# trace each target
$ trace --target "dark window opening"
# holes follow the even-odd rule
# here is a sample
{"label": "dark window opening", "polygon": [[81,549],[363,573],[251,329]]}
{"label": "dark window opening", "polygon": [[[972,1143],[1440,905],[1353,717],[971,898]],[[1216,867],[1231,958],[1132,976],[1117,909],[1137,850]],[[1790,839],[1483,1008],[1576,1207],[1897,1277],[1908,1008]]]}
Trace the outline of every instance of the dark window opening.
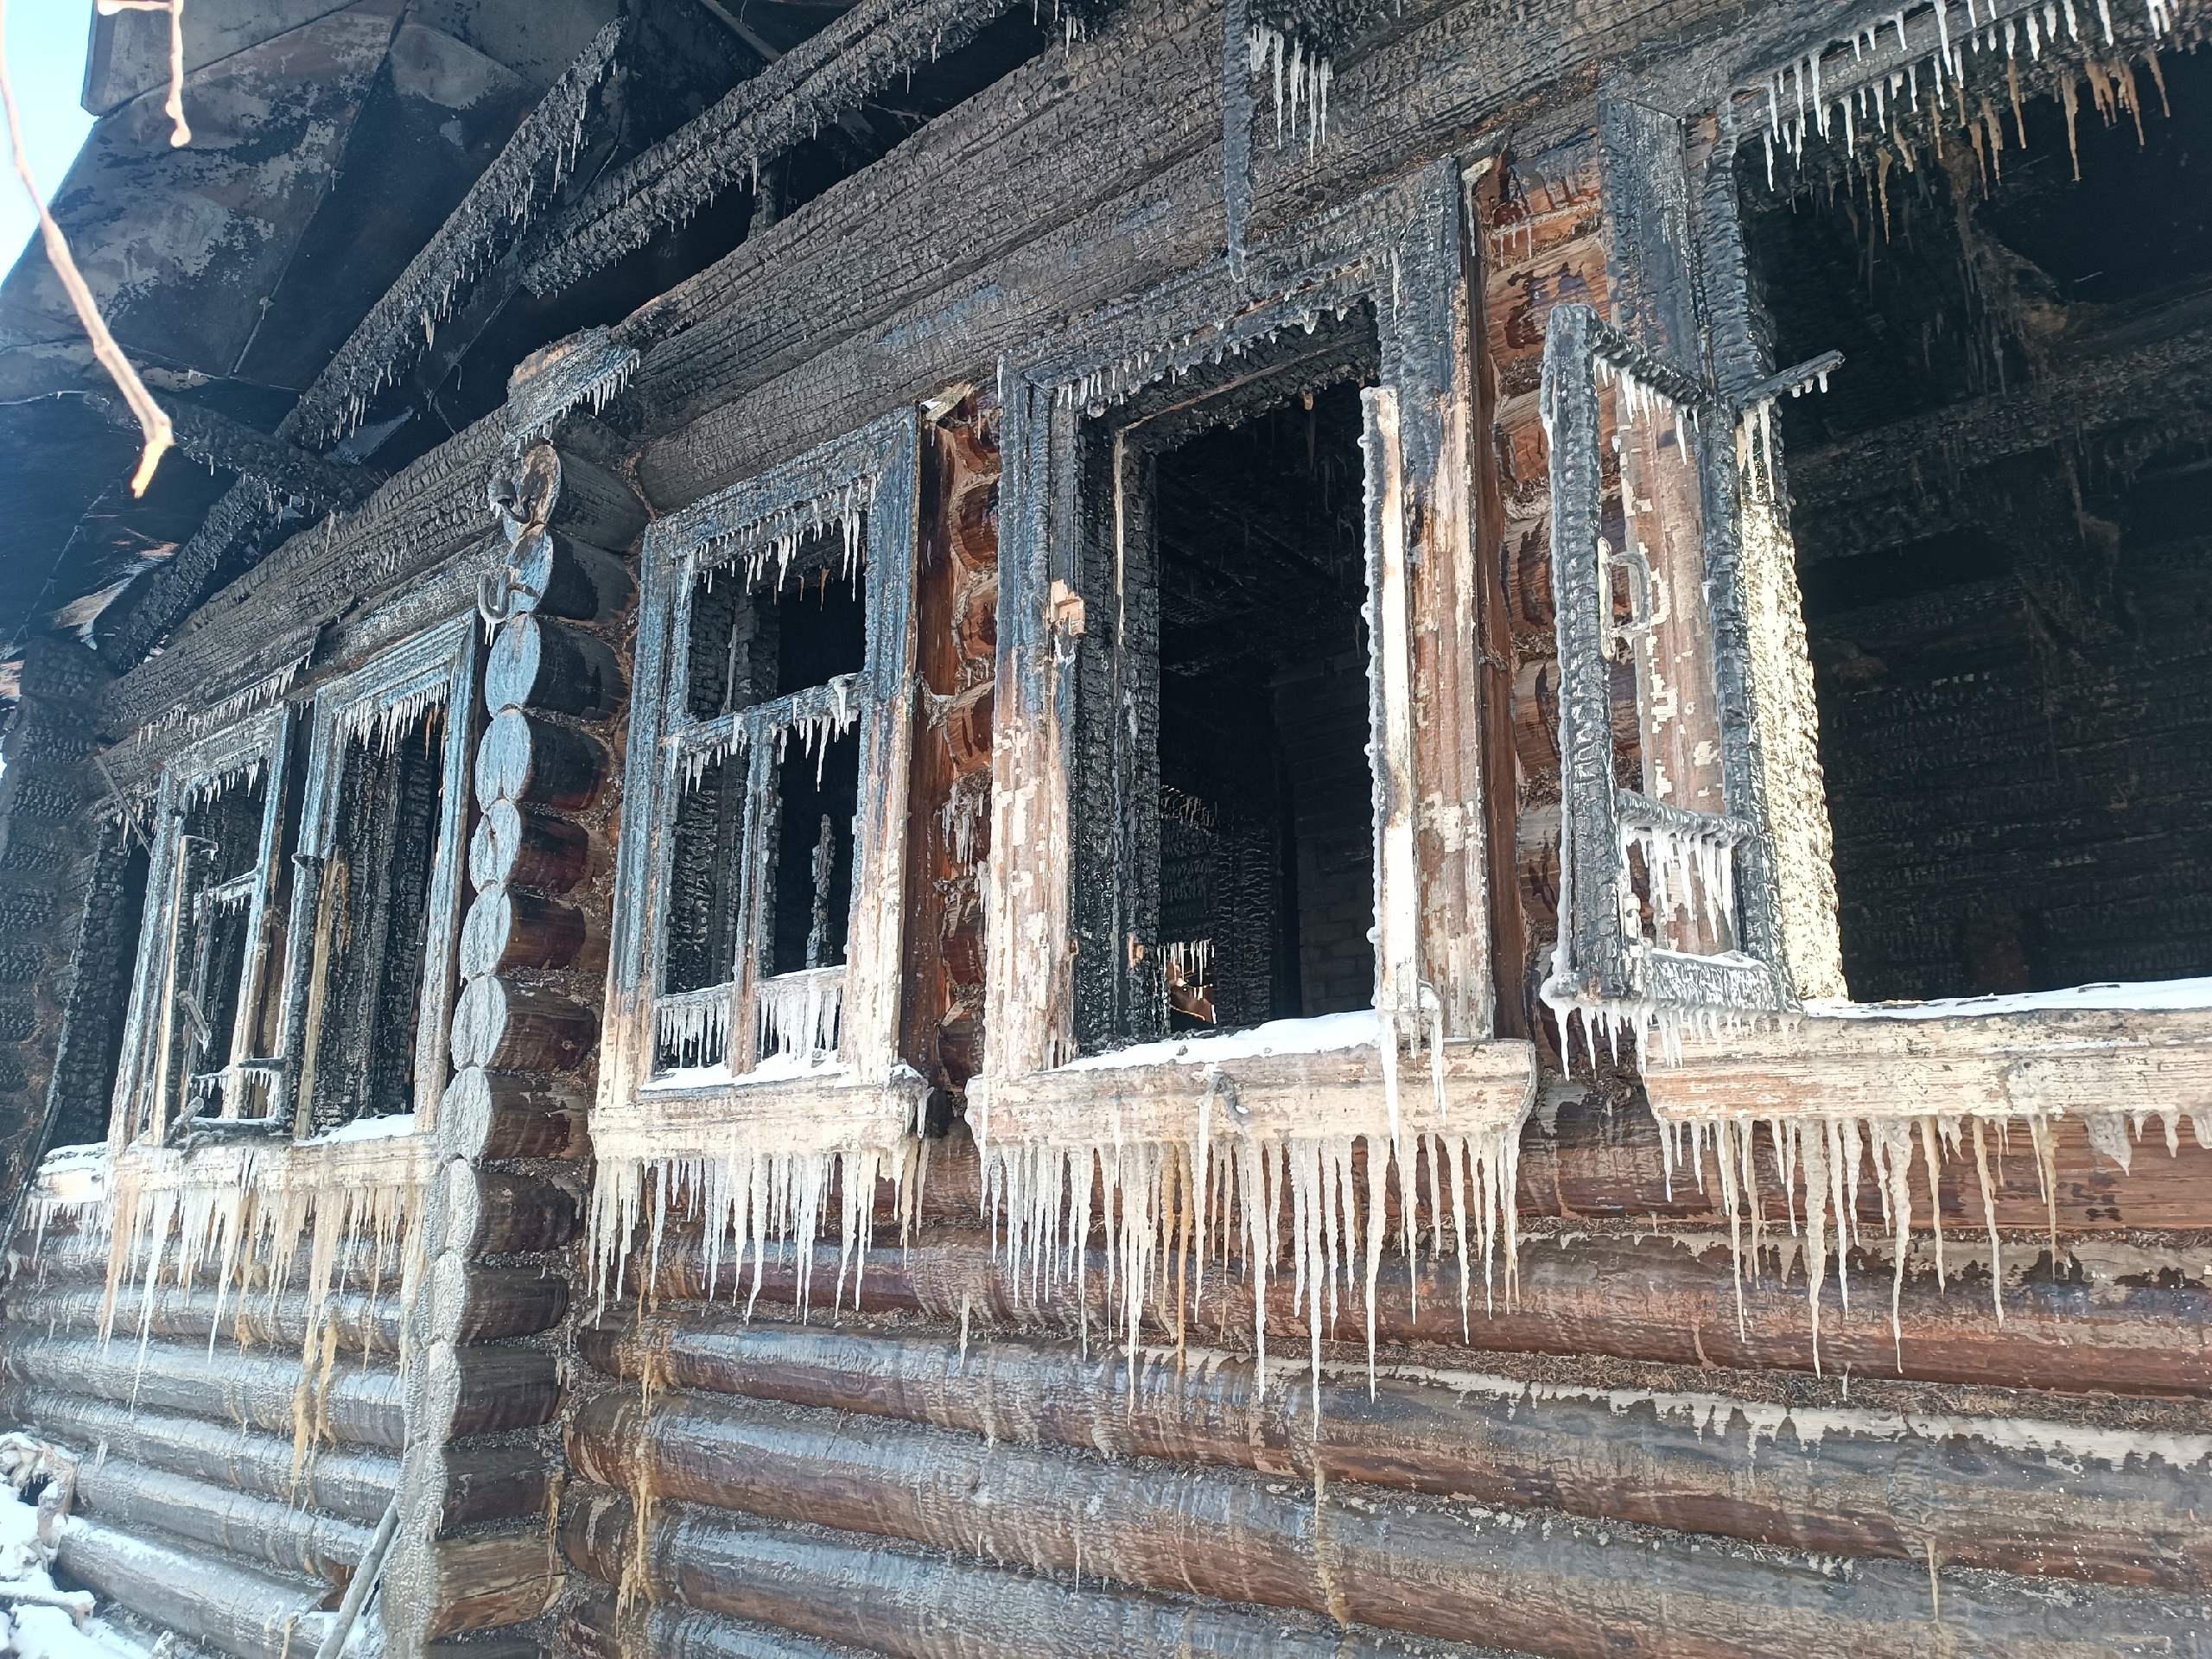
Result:
{"label": "dark window opening", "polygon": [[2178,53],[2164,59],[2171,115],[2155,99],[2109,125],[2084,100],[2075,123],[2078,182],[2064,111],[2049,97],[2025,103],[2026,149],[2010,143],[1986,171],[1955,128],[1914,165],[1793,188],[1785,163],[1772,194],[1758,154],[1740,171],[1749,252],[1780,365],[1839,347],[1847,359],[1827,394],[1779,404],[1834,845],[1844,964],[1852,995],[1862,1001],[1999,993],[2212,974],[2212,664],[2201,642],[2212,607],[2212,404],[2166,365],[2200,359],[2212,341],[2212,219],[2204,213],[2203,157],[2212,153],[2212,61]]}
{"label": "dark window opening", "polygon": [[448,969],[430,958],[429,912],[444,804],[446,710],[438,705],[388,732],[374,728],[346,741],[330,853],[323,867],[307,1014],[309,1070],[302,1084],[310,1133],[324,1132],[359,1119],[415,1110],[421,1004],[429,974]]}
{"label": "dark window opening", "polygon": [[1168,1029],[1230,1027],[1368,1007],[1373,1000],[1374,860],[1369,728],[1360,396],[1356,384],[1343,382],[1185,442],[1157,457],[1154,500],[1159,565],[1159,947]]}
{"label": "dark window opening", "polygon": [[[853,682],[866,665],[863,519],[810,536],[787,552],[702,573],[693,581],[683,623],[688,658],[681,713],[696,726],[677,765],[663,943],[658,1064],[663,1068],[709,1066],[728,1059],[729,990],[749,967],[760,1009],[759,1053],[788,1051],[800,1038],[785,1025],[785,1003],[804,1003],[802,982],[776,988],[783,976],[842,968],[849,920],[859,786],[858,702]],[[828,1046],[834,1040],[835,1011],[809,1027],[803,1047]],[[827,977],[816,982],[817,1007],[839,1007]]]}
{"label": "dark window opening", "polygon": [[178,842],[181,880],[175,973],[173,1039],[176,1047],[167,1075],[183,1079],[202,1116],[257,1116],[265,1096],[265,1074],[228,1075],[232,1058],[268,1055],[273,1007],[251,1009],[241,1027],[241,1004],[252,965],[251,912],[267,798],[265,772],[191,804],[185,813]]}

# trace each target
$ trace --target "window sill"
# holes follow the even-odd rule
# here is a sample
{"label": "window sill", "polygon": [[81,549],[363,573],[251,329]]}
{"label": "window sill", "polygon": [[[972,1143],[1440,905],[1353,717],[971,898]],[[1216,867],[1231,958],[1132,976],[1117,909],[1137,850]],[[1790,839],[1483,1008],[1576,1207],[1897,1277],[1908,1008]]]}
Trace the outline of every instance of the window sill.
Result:
{"label": "window sill", "polygon": [[2050,993],[2034,999],[1980,999],[1954,1003],[1819,1007],[1761,1028],[1681,1038],[1679,1065],[1648,1064],[1643,1077],[1654,1112],[1663,1119],[1842,1117],[1881,1119],[1961,1115],[2005,1118],[2113,1113],[2194,1118],[2212,1131],[2212,1006],[2185,1006],[2201,999],[2178,988],[2212,988],[2200,980],[2121,990],[2171,991],[2163,1006],[2096,1007],[2097,997]]}
{"label": "window sill", "polygon": [[[1103,1140],[1184,1141],[1194,1134],[1203,1107],[1214,1137],[1329,1139],[1370,1135],[1388,1109],[1381,1057],[1371,1039],[1357,1046],[1255,1053],[1235,1038],[1192,1040],[1189,1054],[1130,1064],[1109,1055],[1020,1077],[970,1082],[969,1119],[979,1141],[1094,1144]],[[1402,1134],[1478,1133],[1516,1124],[1535,1096],[1537,1069],[1534,1046],[1524,1040],[1446,1042],[1443,1052],[1443,1109],[1440,1114],[1429,1057],[1424,1052],[1401,1058],[1397,1077],[1399,1125]],[[1217,1044],[1231,1051],[1218,1058],[1205,1052]],[[1146,1045],[1146,1052],[1184,1045]]]}
{"label": "window sill", "polygon": [[720,1067],[674,1074],[640,1088],[630,1100],[605,1103],[594,1109],[590,1125],[594,1154],[603,1166],[612,1160],[721,1157],[739,1141],[792,1153],[833,1152],[860,1147],[889,1147],[912,1132],[927,1089],[918,1075],[901,1066],[887,1079],[866,1079],[842,1065],[717,1077]]}

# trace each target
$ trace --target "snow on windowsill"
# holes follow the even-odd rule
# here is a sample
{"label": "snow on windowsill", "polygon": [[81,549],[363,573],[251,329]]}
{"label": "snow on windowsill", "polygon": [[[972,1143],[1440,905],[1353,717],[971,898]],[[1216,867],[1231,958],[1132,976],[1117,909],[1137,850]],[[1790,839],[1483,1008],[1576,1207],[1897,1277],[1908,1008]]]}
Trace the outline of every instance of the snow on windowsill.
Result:
{"label": "snow on windowsill", "polygon": [[777,1053],[758,1062],[751,1071],[734,1074],[727,1061],[707,1066],[674,1069],[653,1078],[645,1085],[643,1092],[739,1089],[797,1080],[826,1080],[850,1075],[852,1068],[834,1058],[816,1058],[794,1053]]}
{"label": "snow on windowsill", "polygon": [[296,1143],[309,1147],[399,1138],[416,1133],[418,1119],[414,1112],[360,1118]]}
{"label": "snow on windowsill", "polygon": [[1914,1001],[1859,1003],[1844,1001],[1807,1001],[1804,1013],[1816,1018],[1878,1020],[1927,1020],[2070,1011],[2177,1011],[2212,1009],[2212,976],[2136,982],[2102,982],[2054,990]]}
{"label": "snow on windowsill", "polygon": [[1378,1041],[1379,1026],[1376,1011],[1370,1009],[1310,1018],[1274,1020],[1249,1029],[1211,1036],[1167,1039],[1133,1046],[1077,1059],[1058,1069],[1065,1071],[1122,1069],[1160,1065],[1198,1065],[1278,1054],[1319,1053],[1373,1046]]}

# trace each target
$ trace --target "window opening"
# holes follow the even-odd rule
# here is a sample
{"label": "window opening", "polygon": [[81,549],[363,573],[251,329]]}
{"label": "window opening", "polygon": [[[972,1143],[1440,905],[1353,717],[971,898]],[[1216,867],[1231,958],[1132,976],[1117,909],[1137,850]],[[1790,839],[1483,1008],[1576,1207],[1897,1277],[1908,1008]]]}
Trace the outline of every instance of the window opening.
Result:
{"label": "window opening", "polygon": [[2212,975],[2212,817],[2204,809],[2212,681],[2197,620],[2212,601],[2212,484],[2201,412],[2173,396],[2172,365],[2202,356],[2212,253],[2199,174],[2212,138],[2212,67],[2197,54],[2161,57],[2165,99],[2141,68],[2091,63],[2087,98],[2069,67],[2063,96],[2029,96],[1961,133],[1955,99],[1937,150],[1923,131],[1907,132],[1901,165],[1839,166],[1840,131],[1776,171],[1748,144],[1737,170],[1751,270],[1778,362],[1836,345],[1850,364],[1827,397],[1778,404],[1834,852],[1844,970],[1855,1001],[1915,1000]]}
{"label": "window opening", "polygon": [[[675,734],[676,790],[665,891],[662,980],[657,1003],[657,1070],[758,1069],[764,1061],[812,1066],[838,1049],[859,804],[861,689],[868,650],[863,518],[857,518],[729,567],[709,567],[691,578],[684,627],[683,721]],[[728,1033],[749,999],[751,1041],[733,1052]]]}
{"label": "window opening", "polygon": [[346,743],[332,829],[334,844],[322,864],[309,1020],[309,1065],[305,1086],[310,1131],[321,1133],[362,1118],[412,1112],[418,1091],[418,1012],[433,966],[430,908],[444,817],[446,709],[434,704],[403,724],[355,732]]}
{"label": "window opening", "polygon": [[1288,402],[1165,451],[1156,461],[1154,519],[1159,546],[1159,976],[1165,1029],[1230,1028],[1367,1007],[1374,997],[1373,830],[1366,639],[1361,611],[1366,591],[1358,388],[1349,381]]}

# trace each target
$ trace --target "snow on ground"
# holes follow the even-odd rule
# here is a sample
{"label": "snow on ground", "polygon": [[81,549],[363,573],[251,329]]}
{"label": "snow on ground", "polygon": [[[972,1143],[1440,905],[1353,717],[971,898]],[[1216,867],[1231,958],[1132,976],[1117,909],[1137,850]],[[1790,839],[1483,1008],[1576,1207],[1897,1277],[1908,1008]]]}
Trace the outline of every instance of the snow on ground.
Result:
{"label": "snow on ground", "polygon": [[17,1483],[29,1484],[40,1471],[44,1446],[27,1435],[9,1433],[0,1440],[0,1652],[23,1659],[149,1659],[152,1651],[98,1618],[89,1618],[80,1630],[71,1611],[60,1606],[30,1605],[6,1599],[7,1590],[55,1591],[48,1568],[50,1553],[39,1542],[37,1503],[22,1494]]}

